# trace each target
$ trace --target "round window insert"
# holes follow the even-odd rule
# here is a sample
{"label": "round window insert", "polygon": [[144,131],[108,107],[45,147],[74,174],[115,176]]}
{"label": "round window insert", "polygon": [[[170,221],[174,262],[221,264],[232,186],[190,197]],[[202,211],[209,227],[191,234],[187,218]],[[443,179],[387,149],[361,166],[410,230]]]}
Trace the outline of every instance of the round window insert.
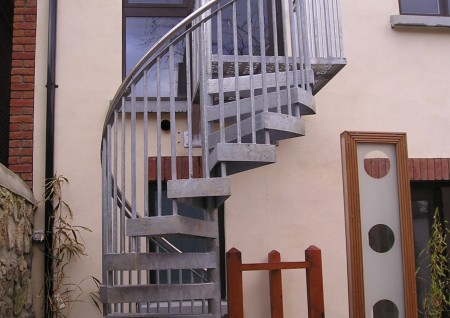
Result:
{"label": "round window insert", "polygon": [[389,173],[390,169],[390,161],[388,157],[384,152],[377,150],[373,150],[366,155],[364,159],[364,168],[367,174],[373,178],[380,179],[384,177]]}
{"label": "round window insert", "polygon": [[371,248],[375,251],[379,253],[384,253],[390,250],[394,244],[395,240],[394,234],[391,228],[384,224],[377,224],[370,229],[368,234],[369,238],[369,244]]}
{"label": "round window insert", "polygon": [[399,312],[397,306],[392,301],[385,299],[378,301],[373,307],[373,317],[376,318],[398,318],[399,316]]}

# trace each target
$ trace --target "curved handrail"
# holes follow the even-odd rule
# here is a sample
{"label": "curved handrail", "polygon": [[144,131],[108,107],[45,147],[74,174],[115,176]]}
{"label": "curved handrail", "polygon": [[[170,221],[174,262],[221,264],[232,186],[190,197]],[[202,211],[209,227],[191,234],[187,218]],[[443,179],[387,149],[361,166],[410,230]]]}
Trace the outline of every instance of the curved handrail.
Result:
{"label": "curved handrail", "polygon": [[182,29],[188,25],[193,20],[208,10],[213,6],[219,2],[219,0],[211,0],[193,12],[181,21],[160,39],[156,42],[154,46],[147,51],[147,52],[139,61],[133,68],[123,81],[119,87],[115,95],[110,104],[105,120],[103,128],[103,136],[105,133],[106,127],[111,118],[112,114],[117,106],[120,102],[130,83],[134,80],[139,80],[142,76],[142,69],[153,55],[168,41],[176,34]]}

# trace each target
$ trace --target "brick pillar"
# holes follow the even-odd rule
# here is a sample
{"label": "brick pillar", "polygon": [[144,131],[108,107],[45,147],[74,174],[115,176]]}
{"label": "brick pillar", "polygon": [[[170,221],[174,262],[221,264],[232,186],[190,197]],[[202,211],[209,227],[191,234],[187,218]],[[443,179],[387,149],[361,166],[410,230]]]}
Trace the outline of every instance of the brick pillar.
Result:
{"label": "brick pillar", "polygon": [[33,138],[34,116],[34,98],[36,31],[37,0],[14,0],[13,46],[11,80],[10,121],[9,140],[9,168],[21,177],[31,189],[33,177]]}

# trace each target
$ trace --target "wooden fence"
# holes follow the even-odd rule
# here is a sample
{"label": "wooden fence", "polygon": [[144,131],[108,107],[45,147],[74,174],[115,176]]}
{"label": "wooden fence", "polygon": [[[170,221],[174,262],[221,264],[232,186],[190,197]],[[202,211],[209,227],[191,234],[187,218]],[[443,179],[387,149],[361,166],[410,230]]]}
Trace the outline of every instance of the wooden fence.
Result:
{"label": "wooden fence", "polygon": [[310,246],[305,252],[305,262],[282,262],[280,254],[277,250],[271,251],[268,255],[268,263],[242,264],[241,252],[235,248],[233,248],[227,252],[227,278],[228,300],[228,318],[244,318],[243,299],[243,284],[242,271],[248,271],[265,270],[269,271],[271,314],[271,318],[283,318],[283,306],[282,285],[281,270],[290,269],[306,269],[308,313],[309,318],[325,318],[324,307],[323,284],[322,271],[321,250],[314,246]]}

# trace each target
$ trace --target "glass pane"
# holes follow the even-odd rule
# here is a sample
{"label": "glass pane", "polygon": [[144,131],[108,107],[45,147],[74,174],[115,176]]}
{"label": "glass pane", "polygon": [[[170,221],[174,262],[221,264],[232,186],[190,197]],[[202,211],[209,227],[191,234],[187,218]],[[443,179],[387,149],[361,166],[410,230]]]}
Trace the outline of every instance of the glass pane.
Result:
{"label": "glass pane", "polygon": [[[358,143],[357,148],[359,187],[360,203],[362,246],[364,285],[365,317],[392,318],[385,311],[373,306],[379,301],[384,299],[389,300],[395,304],[398,310],[398,317],[405,317],[405,311],[402,250],[399,203],[396,148],[394,144]],[[365,159],[389,159],[390,163],[389,173],[384,178],[373,178],[366,172]]]}
{"label": "glass pane", "polygon": [[[183,17],[128,17],[126,20],[126,74],[128,74],[137,63],[158,40],[174,27],[177,23],[181,21]],[[169,82],[169,64],[168,57],[166,54],[161,60],[161,96],[169,96],[170,91]],[[178,83],[178,77],[182,72],[183,67],[185,47],[183,41],[174,47],[175,56],[174,63],[175,67],[173,77]],[[156,96],[156,81],[149,80],[148,91],[149,96]],[[156,68],[154,67],[148,72],[149,79],[156,79]],[[142,82],[140,85],[137,85],[137,96],[143,96]],[[171,83],[177,88],[177,83]]]}
{"label": "glass pane", "polygon": [[367,174],[373,178],[379,179],[385,177],[389,173],[390,169],[390,160],[384,152],[375,150],[368,153],[364,160],[364,168]]}
{"label": "glass pane", "polygon": [[381,224],[377,224],[370,229],[368,234],[369,236],[369,244],[371,248],[375,251],[379,253],[383,253],[387,252],[391,249],[395,242],[395,236],[392,230],[387,225]]}
{"label": "glass pane", "polygon": [[430,262],[430,258],[428,254],[423,252],[427,248],[427,243],[430,237],[432,203],[427,200],[413,200],[412,203],[413,223],[414,239],[414,244],[416,259],[417,277],[416,281],[417,287],[419,312],[419,316],[423,318],[423,300],[426,295],[428,289],[429,291],[430,281],[430,271],[429,266]]}
{"label": "glass pane", "polygon": [[128,3],[133,4],[183,4],[183,0],[129,0]]}
{"label": "glass pane", "polygon": [[400,0],[401,14],[415,14],[422,15],[420,14],[436,15],[440,14],[440,9],[439,0]]}
{"label": "glass pane", "polygon": [[[267,7],[267,1],[264,1],[263,9],[264,21],[259,22],[258,9],[258,0],[250,0],[251,10],[252,51],[254,56],[261,56],[261,50],[260,25],[262,25],[264,29],[265,47],[265,53],[270,49],[270,39],[271,29],[269,26],[269,21]],[[238,55],[249,55],[249,43],[248,39],[249,35],[248,29],[247,8],[247,1],[236,1],[237,11],[237,45]],[[234,55],[233,34],[233,17],[231,5],[228,9],[224,10],[222,17],[222,39],[223,55]],[[217,55],[217,41],[218,37],[217,32],[217,19],[212,19],[213,44],[213,53]]]}
{"label": "glass pane", "polygon": [[374,305],[373,310],[373,318],[398,318],[399,316],[399,312],[397,306],[392,301],[385,299],[379,301]]}

